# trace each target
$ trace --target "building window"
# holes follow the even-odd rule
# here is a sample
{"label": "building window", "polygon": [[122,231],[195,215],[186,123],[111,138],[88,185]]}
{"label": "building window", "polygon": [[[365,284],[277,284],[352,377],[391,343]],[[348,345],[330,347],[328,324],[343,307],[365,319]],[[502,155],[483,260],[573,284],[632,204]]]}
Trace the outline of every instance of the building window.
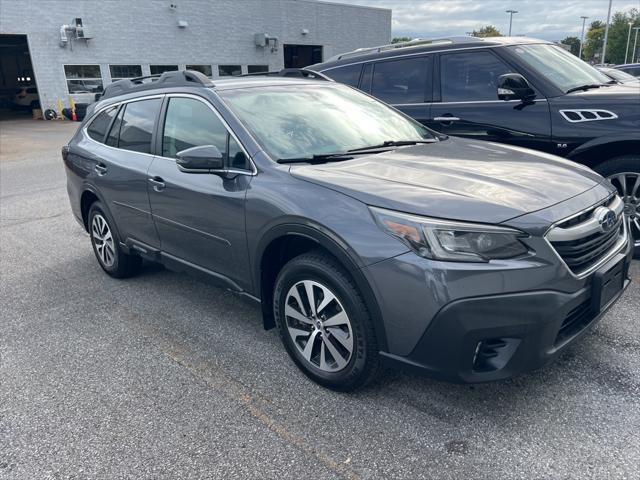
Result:
{"label": "building window", "polygon": [[64,65],[64,68],[69,94],[85,93],[98,93],[103,91],[103,84],[99,65]]}
{"label": "building window", "polygon": [[188,70],[192,70],[197,71],[203,74],[208,77],[212,77],[212,69],[211,65],[186,65],[186,69]]}
{"label": "building window", "polygon": [[179,66],[175,65],[150,65],[150,71],[151,75],[158,75],[168,71],[177,71]]}
{"label": "building window", "polygon": [[218,68],[219,72],[219,76],[234,76],[241,75],[241,66],[239,65],[219,65]]}
{"label": "building window", "polygon": [[265,73],[269,71],[269,69],[268,65],[248,65],[247,70],[249,74],[256,73]]}
{"label": "building window", "polygon": [[140,65],[110,65],[109,68],[112,81],[115,81],[127,78],[133,78],[142,76],[142,69]]}

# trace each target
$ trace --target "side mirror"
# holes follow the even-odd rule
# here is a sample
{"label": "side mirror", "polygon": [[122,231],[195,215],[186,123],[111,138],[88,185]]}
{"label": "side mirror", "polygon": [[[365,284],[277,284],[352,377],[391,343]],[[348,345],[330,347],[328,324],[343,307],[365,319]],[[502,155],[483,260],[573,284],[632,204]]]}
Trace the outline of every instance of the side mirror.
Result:
{"label": "side mirror", "polygon": [[179,169],[185,172],[192,173],[208,173],[213,170],[221,170],[224,166],[223,155],[215,145],[203,145],[194,147],[180,151],[176,155],[176,162]]}
{"label": "side mirror", "polygon": [[535,92],[527,81],[522,75],[515,73],[502,74],[498,79],[497,95],[500,100],[520,100],[526,102],[532,101],[536,96]]}

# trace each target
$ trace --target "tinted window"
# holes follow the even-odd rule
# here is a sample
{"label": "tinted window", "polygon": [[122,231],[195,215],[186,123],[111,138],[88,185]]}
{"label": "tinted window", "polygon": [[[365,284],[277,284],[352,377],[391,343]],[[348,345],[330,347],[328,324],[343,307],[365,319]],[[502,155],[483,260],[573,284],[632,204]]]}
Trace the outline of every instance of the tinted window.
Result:
{"label": "tinted window", "polygon": [[268,65],[248,65],[247,70],[248,73],[263,73],[268,72],[269,68]]}
{"label": "tinted window", "polygon": [[124,108],[121,108],[118,114],[116,119],[113,123],[108,136],[105,143],[110,146],[114,147],[118,147],[118,139],[124,111]]}
{"label": "tinted window", "polygon": [[412,58],[376,63],[374,68],[371,92],[373,95],[390,104],[417,103],[425,102],[425,94],[427,86],[427,59],[423,57],[419,58]]}
{"label": "tinted window", "polygon": [[162,156],[175,158],[176,153],[192,147],[206,145],[214,145],[224,154],[226,153],[227,131],[224,125],[212,110],[201,101],[187,98],[170,98],[167,110],[163,135]]}
{"label": "tinted window", "polygon": [[338,82],[357,87],[359,82],[362,65],[358,64],[359,65],[354,65],[337,68],[332,69],[324,72],[328,76]]}
{"label": "tinted window", "polygon": [[175,65],[150,65],[150,71],[151,75],[156,75],[161,74],[168,71],[177,71],[179,66]]}
{"label": "tinted window", "polygon": [[482,51],[471,53],[459,53],[441,56],[441,83],[442,101],[474,101],[497,100],[497,89],[498,77],[503,74],[512,72],[512,69],[491,53]]}
{"label": "tinted window", "polygon": [[240,146],[237,142],[233,137],[229,135],[229,168],[246,170],[251,169],[249,162],[244,152]]}
{"label": "tinted window", "polygon": [[188,70],[192,70],[197,71],[203,74],[208,77],[212,77],[212,69],[211,65],[186,65],[186,69]]}
{"label": "tinted window", "polygon": [[113,81],[119,80],[125,78],[133,78],[142,76],[142,69],[140,65],[110,65],[110,74]]}
{"label": "tinted window", "polygon": [[120,131],[118,146],[120,148],[145,153],[150,153],[151,149],[151,141],[154,123],[161,104],[161,99],[152,99],[128,103],[125,107],[124,114]]}
{"label": "tinted window", "polygon": [[371,89],[372,78],[373,70],[373,64],[367,64],[364,68],[362,76],[362,79],[360,83],[360,89],[365,92],[370,93]]}
{"label": "tinted window", "polygon": [[87,129],[88,135],[93,139],[100,142],[103,142],[105,136],[108,128],[112,120],[116,113],[117,109],[115,106],[102,112],[93,120]]}

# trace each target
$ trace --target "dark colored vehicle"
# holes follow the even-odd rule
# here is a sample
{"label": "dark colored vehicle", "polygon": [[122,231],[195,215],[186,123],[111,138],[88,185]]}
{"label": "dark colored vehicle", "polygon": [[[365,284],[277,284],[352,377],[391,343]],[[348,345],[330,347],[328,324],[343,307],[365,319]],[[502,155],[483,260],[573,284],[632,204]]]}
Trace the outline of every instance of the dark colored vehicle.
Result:
{"label": "dark colored vehicle", "polygon": [[63,151],[72,211],[89,234],[98,263],[110,276],[125,277],[137,272],[144,258],[207,278],[262,303],[265,329],[277,325],[284,345],[294,362],[312,379],[333,389],[350,390],[371,379],[382,361],[411,368],[451,381],[476,382],[500,379],[541,366],[582,335],[627,288],[631,249],[621,199],[609,182],[591,170],[556,157],[517,147],[442,136],[368,95],[333,81],[265,76],[211,81],[197,72],[166,72],[153,83],[139,84],[125,79],[110,86]]}
{"label": "dark colored vehicle", "polygon": [[621,70],[612,67],[596,66],[597,69],[606,75],[613,80],[614,80],[621,84],[640,86],[640,78],[632,75]]}
{"label": "dark colored vehicle", "polygon": [[618,65],[614,67],[616,69],[627,73],[635,77],[636,77],[640,78],[640,63],[633,63],[629,64],[626,64]]}
{"label": "dark colored vehicle", "polygon": [[516,37],[483,38],[462,37],[449,39],[411,42],[357,50],[306,68],[363,90],[392,105],[430,128],[445,134],[522,146],[565,157],[588,166],[610,180],[622,196],[637,250],[640,256],[640,93],[637,87],[621,85],[558,46],[545,41]]}

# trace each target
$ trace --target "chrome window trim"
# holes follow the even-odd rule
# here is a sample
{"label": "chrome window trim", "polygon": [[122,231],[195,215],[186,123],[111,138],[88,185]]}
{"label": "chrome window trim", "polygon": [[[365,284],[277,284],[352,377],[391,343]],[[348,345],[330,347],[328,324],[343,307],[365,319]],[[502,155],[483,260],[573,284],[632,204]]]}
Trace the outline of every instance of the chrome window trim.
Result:
{"label": "chrome window trim", "polygon": [[612,258],[623,250],[627,245],[629,238],[626,219],[623,219],[622,224],[623,231],[614,245],[607,254],[602,257],[599,261],[585,270],[575,274],[569,267],[556,250],[547,236],[556,226],[580,215],[592,209],[599,208],[594,206],[610,200],[615,194],[572,215],[555,222],[548,228],[543,237],[549,248],[571,276],[577,279],[581,280],[587,277],[604,265]]}
{"label": "chrome window trim", "polygon": [[[474,101],[466,101],[444,102],[431,102],[411,103],[407,103],[389,104],[395,107],[400,106],[417,106],[440,105],[472,104],[501,103],[521,103],[521,100],[476,100]],[[546,98],[542,99],[536,99],[532,101],[536,102],[549,102]]]}

